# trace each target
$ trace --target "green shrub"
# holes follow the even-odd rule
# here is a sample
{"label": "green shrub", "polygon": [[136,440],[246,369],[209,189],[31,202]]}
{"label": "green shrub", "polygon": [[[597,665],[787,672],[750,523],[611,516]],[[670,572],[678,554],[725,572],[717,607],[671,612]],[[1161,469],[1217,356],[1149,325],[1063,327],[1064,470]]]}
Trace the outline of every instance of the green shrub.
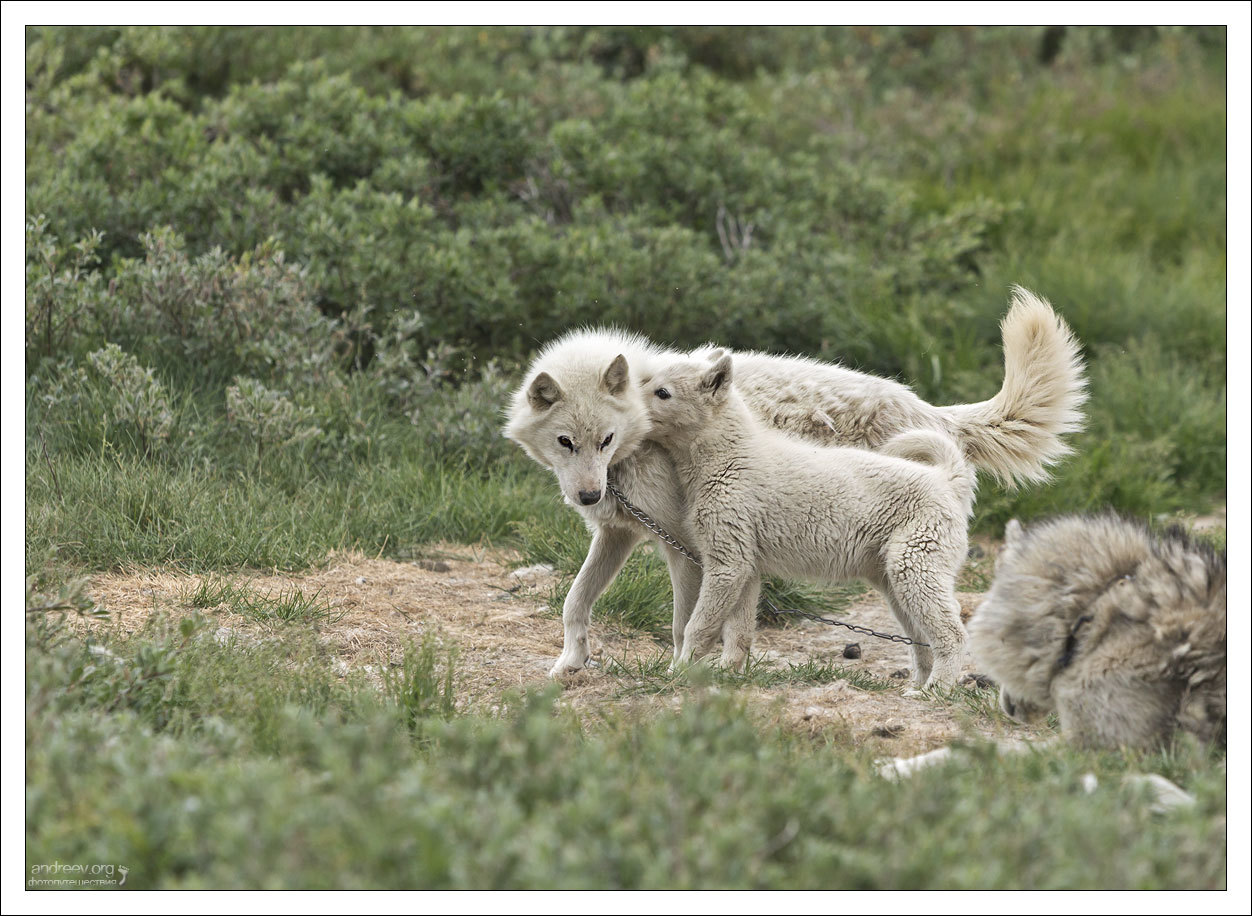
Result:
{"label": "green shrub", "polygon": [[[1078,752],[1061,743],[1020,754],[998,756],[990,745],[974,741],[954,760],[897,783],[874,776],[872,757],[831,735],[818,743],[764,722],[739,698],[677,684],[678,707],[655,715],[613,714],[580,720],[556,698],[557,688],[504,699],[497,714],[454,714],[434,655],[411,650],[394,692],[371,689],[360,674],[339,675],[315,640],[292,633],[283,643],[221,644],[192,618],[185,627],[156,623],[141,633],[82,639],[60,632],[57,646],[28,636],[26,862],[117,862],[129,870],[127,887],[655,888],[1222,887],[1225,874],[1225,762],[1193,744],[1145,756]],[[1158,817],[1135,790],[1118,787],[1125,772],[1161,772],[1196,794],[1196,804]],[[1084,792],[1085,773],[1097,776],[1098,789]],[[961,831],[935,830],[935,823],[961,823]]]}
{"label": "green shrub", "polygon": [[60,360],[96,337],[104,289],[103,277],[98,271],[89,269],[95,262],[102,235],[95,230],[67,247],[48,231],[46,217],[38,216],[27,220],[25,227],[25,340],[27,373],[46,360]]}
{"label": "green shrub", "polygon": [[[530,103],[498,93],[413,99],[372,94],[317,62],[292,64],[274,83],[239,85],[195,111],[186,111],[160,93],[106,97],[109,120],[70,128],[59,155],[30,170],[27,206],[62,236],[103,230],[106,255],[137,256],[142,235],[145,270],[123,269],[146,289],[158,267],[186,250],[184,273],[217,275],[223,263],[256,250],[258,263],[279,249],[306,268],[307,294],[329,318],[350,316],[352,360],[367,363],[374,341],[417,310],[424,320],[416,333],[421,351],[447,341],[466,345],[481,359],[505,353],[518,356],[577,321],[614,322],[642,330],[665,328],[673,341],[695,345],[712,331],[728,344],[803,348],[830,356],[862,354],[841,345],[847,325],[834,314],[839,307],[874,309],[919,290],[962,289],[999,211],[988,203],[963,204],[944,214],[918,211],[906,189],[861,168],[833,166],[807,147],[779,152],[751,136],[755,120],[747,93],[698,71],[685,76],[667,69],[625,86],[600,84],[599,112],[540,112]],[[125,287],[123,300],[142,299],[145,318],[154,310],[138,289]],[[178,226],[178,236],[143,236],[159,225]],[[52,122],[70,115],[57,108],[39,115]]]}
{"label": "green shrub", "polygon": [[255,445],[258,465],[268,449],[290,447],[321,436],[322,430],[310,423],[313,413],[311,408],[299,408],[280,392],[270,389],[253,379],[238,377],[226,390],[226,418],[228,423]]}
{"label": "green shrub", "polygon": [[122,262],[116,277],[116,338],[130,343],[133,349],[182,372],[217,377],[242,374],[309,384],[323,380],[332,369],[337,341],[334,325],[314,306],[302,269],[288,264],[281,252],[266,244],[236,260],[217,248],[194,258],[186,252],[183,239],[167,227],[144,236],[145,259]]}
{"label": "green shrub", "polygon": [[48,428],[56,445],[99,453],[120,447],[132,448],[144,455],[152,455],[162,450],[176,422],[167,393],[152,369],[140,365],[137,359],[114,344],[110,344],[87,355],[79,367],[68,360],[45,378],[33,377],[27,391],[40,407],[41,429]]}

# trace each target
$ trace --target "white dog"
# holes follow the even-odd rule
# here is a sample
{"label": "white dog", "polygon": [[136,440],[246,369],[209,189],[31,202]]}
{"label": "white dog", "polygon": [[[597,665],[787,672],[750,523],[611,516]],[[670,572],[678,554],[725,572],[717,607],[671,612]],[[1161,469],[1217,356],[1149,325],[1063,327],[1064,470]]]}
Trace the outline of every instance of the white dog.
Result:
{"label": "white dog", "polygon": [[947,435],[927,430],[904,431],[886,442],[879,451],[811,444],[769,427],[751,413],[734,387],[732,356],[724,354],[713,364],[684,359],[643,382],[650,394],[651,437],[673,457],[704,573],[695,608],[685,628],[679,663],[704,655],[719,635],[724,635],[723,665],[740,667],[750,649],[762,574],[837,582],[863,578],[881,591],[911,644],[915,680],[919,686],[952,685],[960,674],[965,640],[954,585],[968,548],[966,526],[973,502],[975,472]]}
{"label": "white dog", "polygon": [[[648,438],[650,427],[644,392],[635,382],[687,354],[661,348],[638,335],[612,330],[580,330],[548,344],[534,360],[511,405],[505,433],[538,462],[554,471],[565,499],[581,513],[593,536],[588,554],[564,604],[564,650],[549,673],[554,677],[582,667],[590,656],[588,630],[593,603],[614,578],[634,547],[648,532],[614,498],[604,498],[610,466],[617,483],[632,501],[683,543],[691,542],[684,503],[670,458]],[[1080,428],[1085,386],[1078,343],[1045,301],[1017,287],[1002,327],[1006,376],[1000,392],[989,401],[944,407],[931,406],[902,384],[809,359],[750,352],[735,354],[736,385],[748,408],[766,423],[815,442],[877,448],[901,430],[930,429],[954,438],[970,462],[1007,483],[1045,480],[1048,466],[1070,451],[1059,436]],[[681,654],[683,633],[700,588],[700,570],[658,538],[674,586],[674,653]]]}

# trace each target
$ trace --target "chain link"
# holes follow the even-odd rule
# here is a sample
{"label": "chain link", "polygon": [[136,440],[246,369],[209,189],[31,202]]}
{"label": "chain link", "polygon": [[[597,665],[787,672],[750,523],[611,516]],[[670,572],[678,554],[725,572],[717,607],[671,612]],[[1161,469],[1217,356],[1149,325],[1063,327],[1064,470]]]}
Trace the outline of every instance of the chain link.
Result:
{"label": "chain link", "polygon": [[[643,526],[699,568],[703,568],[699,558],[638,507],[631,503],[617,485],[611,474],[606,479],[607,489],[630,514]],[[881,633],[875,630],[796,609],[778,609],[767,597],[762,596],[763,602],[772,614],[798,616],[829,625],[843,627],[855,632],[888,641],[909,645],[929,647],[929,644],[896,634]]]}
{"label": "chain link", "polygon": [[629,513],[645,527],[699,568],[703,568],[701,562],[696,555],[690,551],[649,516],[628,500],[616,484],[611,475],[606,480],[607,488]]}

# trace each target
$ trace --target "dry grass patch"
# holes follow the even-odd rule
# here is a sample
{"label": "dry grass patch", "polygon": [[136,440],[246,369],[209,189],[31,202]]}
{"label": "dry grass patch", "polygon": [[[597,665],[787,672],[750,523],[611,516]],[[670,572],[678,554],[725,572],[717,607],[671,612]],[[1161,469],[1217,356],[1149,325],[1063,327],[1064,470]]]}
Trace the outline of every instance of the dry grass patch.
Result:
{"label": "dry grass patch", "polygon": [[[399,665],[406,646],[430,637],[456,651],[458,707],[495,708],[508,690],[545,685],[547,670],[562,647],[562,624],[546,604],[556,578],[542,567],[516,568],[519,556],[507,551],[440,544],[417,562],[372,558],[359,553],[332,553],[321,567],[295,575],[248,571],[227,577],[148,569],[99,574],[91,578],[92,595],[110,613],[110,625],[134,633],[156,615],[183,616],[201,612],[216,622],[215,639],[246,644],[258,640],[281,640],[296,627],[311,629],[330,652],[339,675],[360,671],[377,681],[381,665]],[[738,687],[767,718],[818,738],[873,747],[892,754],[923,752],[970,733],[997,734],[1011,727],[960,702],[902,696],[909,682],[891,676],[909,667],[907,647],[805,620],[758,630],[755,652],[765,665],[784,670],[811,662],[865,673],[892,687],[865,691],[842,679],[828,683]],[[623,674],[623,666],[662,670],[670,648],[645,634],[615,631],[600,624],[594,628],[596,666],[564,678],[562,702],[590,715],[651,714],[675,707],[691,694],[718,687],[658,684],[656,676]],[[890,633],[897,629],[883,602],[871,592],[835,617]],[[292,622],[250,612],[252,606],[287,602],[296,595],[317,612]],[[966,618],[982,595],[960,593]],[[860,658],[844,658],[845,645],[859,642]]]}

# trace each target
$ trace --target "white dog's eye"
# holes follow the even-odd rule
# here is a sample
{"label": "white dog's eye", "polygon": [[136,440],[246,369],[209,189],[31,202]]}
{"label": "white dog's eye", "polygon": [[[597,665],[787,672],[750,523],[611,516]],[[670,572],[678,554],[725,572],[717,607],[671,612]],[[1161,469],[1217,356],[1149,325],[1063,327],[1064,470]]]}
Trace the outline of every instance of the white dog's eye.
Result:
{"label": "white dog's eye", "polygon": [[602,450],[610,444],[613,438],[614,433],[609,433],[600,445],[599,448]]}
{"label": "white dog's eye", "polygon": [[656,397],[663,400],[669,399],[671,397],[671,393],[665,388],[658,388],[655,392]]}
{"label": "white dog's eye", "polygon": [[565,436],[560,436],[558,439],[558,443],[572,452],[574,451],[574,447],[571,440]]}

